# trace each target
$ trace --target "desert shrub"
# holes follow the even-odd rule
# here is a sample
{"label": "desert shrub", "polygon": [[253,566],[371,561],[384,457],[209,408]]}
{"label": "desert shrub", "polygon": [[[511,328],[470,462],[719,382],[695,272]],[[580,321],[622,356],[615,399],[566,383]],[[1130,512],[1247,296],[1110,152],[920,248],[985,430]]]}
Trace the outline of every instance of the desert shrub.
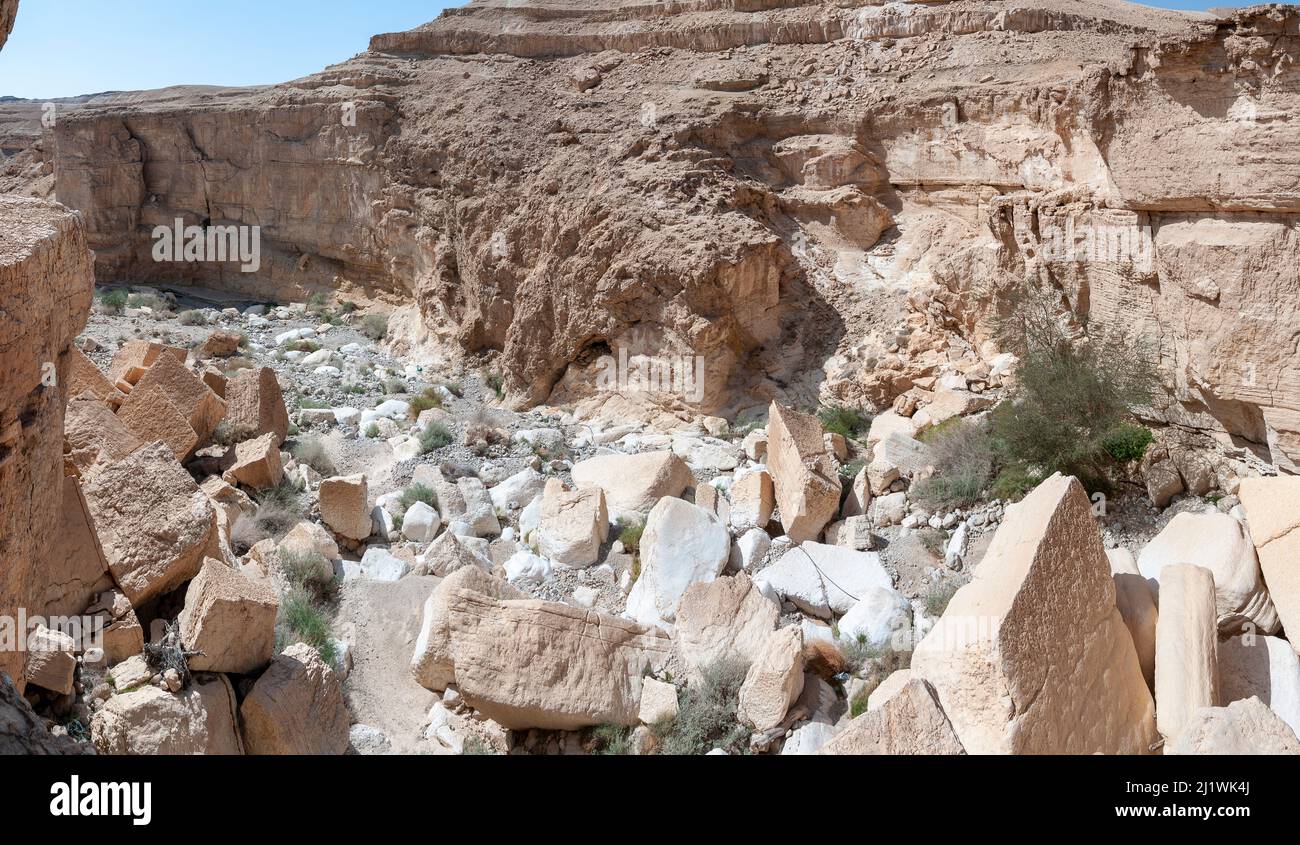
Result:
{"label": "desert shrub", "polygon": [[126,307],[131,308],[141,308],[146,307],[156,312],[164,312],[168,310],[168,303],[160,297],[156,295],[148,293],[132,293],[127,296]]}
{"label": "desert shrub", "polygon": [[498,399],[503,399],[505,395],[503,378],[500,374],[494,373],[488,373],[485,378],[486,385],[491,389]]}
{"label": "desert shrub", "polygon": [[995,466],[995,450],[987,427],[982,422],[966,419],[953,422],[945,421],[944,425],[929,432],[928,444],[934,471],[932,475],[916,482],[911,489],[911,496],[934,511],[946,511],[971,504],[978,500],[992,479]]}
{"label": "desert shrub", "polygon": [[1154,442],[1154,434],[1144,426],[1128,423],[1121,423],[1105,435],[1102,442],[1102,447],[1111,458],[1120,463],[1125,463],[1141,459],[1150,445]]}
{"label": "desert shrub", "polygon": [[366,428],[364,433],[367,438],[374,439],[378,438],[380,436],[380,432],[377,423],[371,422]]}
{"label": "desert shrub", "polygon": [[443,424],[436,422],[430,422],[420,433],[418,438],[423,452],[428,453],[447,446],[454,442],[454,437],[451,431]]}
{"label": "desert shrub", "polygon": [[359,384],[349,382],[344,384],[342,387],[342,392],[349,394],[361,394],[366,392],[366,388]]}
{"label": "desert shrub", "polygon": [[261,492],[254,520],[258,527],[267,535],[279,539],[301,520],[303,511],[300,496],[301,492],[297,486],[286,480],[279,485]]}
{"label": "desert shrub", "polygon": [[413,411],[417,413],[434,408],[442,408],[444,403],[441,395],[433,388],[427,388],[419,395],[410,400],[410,404]]}
{"label": "desert shrub", "polygon": [[841,465],[839,469],[839,474],[841,478],[854,479],[865,466],[865,461],[861,459],[856,459]]}
{"label": "desert shrub", "polygon": [[444,381],[441,386],[454,396],[458,398],[463,397],[463,387],[460,382],[452,381]]}
{"label": "desert shrub", "polygon": [[845,642],[841,641],[841,650],[849,664],[851,672],[866,681],[863,696],[868,695],[891,674],[897,670],[910,668],[911,651],[895,649],[890,643],[880,647],[871,646],[862,636],[856,640]]}
{"label": "desert shrub", "polygon": [[930,585],[923,598],[925,612],[928,617],[936,619],[943,614],[952,598],[961,585],[956,580],[946,580]]}
{"label": "desert shrub", "polygon": [[[1158,382],[1154,359],[1145,343],[1095,326],[1086,340],[1076,339],[1060,317],[1061,303],[1041,294],[1021,294],[1013,303],[1012,313],[998,327],[1005,346],[1021,356],[1011,400],[1001,403],[990,415],[990,432],[1001,464],[1045,476],[1056,471],[1077,476],[1090,487],[1103,487],[1115,459],[1106,448],[1107,438],[1129,421],[1135,409],[1148,403]],[[1135,441],[1124,437],[1124,445],[1130,448]]]}
{"label": "desert shrub", "polygon": [[306,312],[315,316],[319,316],[328,315],[328,304],[327,297],[322,293],[318,292],[310,295],[306,302]]}
{"label": "desert shrub", "polygon": [[411,484],[404,490],[399,500],[403,512],[417,502],[422,502],[432,507],[436,507],[436,495],[433,489],[423,484]]}
{"label": "desert shrub", "polygon": [[830,406],[820,410],[817,415],[825,431],[840,434],[848,440],[854,440],[869,429],[872,418],[859,410],[845,406]]}
{"label": "desert shrub", "polygon": [[404,380],[400,378],[394,377],[385,380],[383,385],[385,393],[390,395],[395,394],[403,394],[408,392],[408,386]]}
{"label": "desert shrub", "polygon": [[617,519],[615,526],[617,538],[629,552],[638,552],[641,538],[645,529],[645,523],[637,518],[622,516]]}
{"label": "desert shrub", "polygon": [[990,486],[989,493],[992,498],[1015,502],[1018,501],[1034,489],[1045,477],[1041,472],[1018,466],[1012,466],[1001,470]]}
{"label": "desert shrub", "polygon": [[669,755],[700,755],[718,747],[734,752],[745,752],[750,731],[737,720],[738,693],[746,674],[745,664],[732,660],[723,660],[706,667],[700,680],[689,685],[680,693],[678,715],[671,721],[651,726],[660,743],[661,753]]}
{"label": "desert shrub", "polygon": [[99,298],[101,306],[105,313],[113,315],[121,314],[127,305],[128,297],[127,292],[120,290],[102,291]]}
{"label": "desert shrub", "polygon": [[932,555],[941,559],[944,555],[946,543],[946,534],[941,530],[932,528],[928,526],[918,531],[918,537],[923,547]]}
{"label": "desert shrub", "polygon": [[336,469],[323,443],[318,438],[306,438],[296,442],[291,452],[298,463],[307,465],[324,477],[331,477],[337,474]]}
{"label": "desert shrub", "polygon": [[178,321],[183,325],[197,326],[207,324],[207,320],[201,311],[191,309],[183,311],[178,315]]}
{"label": "desert shrub", "polygon": [[288,351],[311,353],[318,351],[321,347],[314,341],[304,338],[300,338],[289,342],[284,345],[283,350]]}
{"label": "desert shrub", "polygon": [[631,727],[614,724],[602,724],[589,729],[587,734],[586,747],[591,754],[602,755],[627,755],[631,753]]}
{"label": "desert shrub", "polygon": [[322,400],[313,399],[308,397],[300,397],[297,403],[299,409],[323,409],[331,407],[329,403]]}
{"label": "desert shrub", "polygon": [[316,649],[326,663],[333,665],[337,656],[330,630],[329,611],[320,604],[308,590],[292,585],[281,598],[276,627],[276,652],[282,651],[288,646],[298,642],[306,643]]}
{"label": "desert shrub", "polygon": [[233,551],[240,555],[246,554],[255,544],[268,537],[267,532],[260,526],[255,517],[250,517],[241,513],[236,518],[231,527],[230,541]]}
{"label": "desert shrub", "polygon": [[389,319],[387,315],[375,314],[367,314],[362,318],[360,328],[361,333],[372,340],[382,340],[387,334]]}

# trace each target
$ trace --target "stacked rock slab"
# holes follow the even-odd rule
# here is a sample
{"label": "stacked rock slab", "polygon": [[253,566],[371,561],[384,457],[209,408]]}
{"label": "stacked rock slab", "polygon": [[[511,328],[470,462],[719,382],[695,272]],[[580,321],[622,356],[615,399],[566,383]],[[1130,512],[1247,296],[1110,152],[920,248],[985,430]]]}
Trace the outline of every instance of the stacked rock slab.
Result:
{"label": "stacked rock slab", "polygon": [[1300,640],[1300,476],[1278,476],[1270,478],[1248,478],[1243,480],[1238,492],[1246,517],[1248,528],[1258,556],[1265,583],[1284,630],[1289,633],[1293,644]]}
{"label": "stacked rock slab", "polygon": [[957,592],[942,618],[914,651],[912,674],[931,683],[964,748],[971,753],[1148,753],[1155,741],[1154,706],[1130,635],[1116,606],[1114,582],[1087,496],[1077,479],[1055,474],[1008,511],[972,581]]}
{"label": "stacked rock slab", "polygon": [[769,438],[767,459],[774,486],[776,501],[786,533],[795,542],[818,539],[822,530],[838,511],[841,488],[836,460],[826,451],[822,427],[817,418],[772,403],[769,409]]}
{"label": "stacked rock slab", "polygon": [[1214,574],[1205,568],[1184,563],[1164,567],[1161,574],[1161,607],[1156,629],[1155,695],[1158,704],[1157,722],[1160,733],[1169,741],[1177,739],[1199,709],[1217,705],[1218,688],[1217,633]]}
{"label": "stacked rock slab", "polygon": [[924,681],[912,679],[907,681],[891,696],[878,706],[855,718],[819,752],[828,755],[961,755],[965,752],[932,687]]}
{"label": "stacked rock slab", "polygon": [[[0,195],[0,614],[16,617],[18,608],[34,608],[45,589],[39,572],[45,557],[44,544],[51,526],[58,524],[64,493],[62,441],[66,377],[71,345],[88,316],[93,282],[91,256],[85,242],[80,218],[57,203]],[[0,651],[0,670],[21,686],[23,655],[16,650]]]}

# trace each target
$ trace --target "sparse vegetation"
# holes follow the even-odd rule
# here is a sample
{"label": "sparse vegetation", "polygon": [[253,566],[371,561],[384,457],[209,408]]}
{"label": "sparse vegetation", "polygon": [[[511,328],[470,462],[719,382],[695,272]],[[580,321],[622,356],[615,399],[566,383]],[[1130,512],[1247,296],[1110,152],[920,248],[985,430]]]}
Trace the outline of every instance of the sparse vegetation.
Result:
{"label": "sparse vegetation", "polygon": [[132,293],[127,296],[126,305],[127,308],[147,308],[157,313],[169,313],[169,305],[163,298],[151,293]]}
{"label": "sparse vegetation", "polygon": [[445,381],[441,386],[454,396],[458,398],[463,398],[463,387],[460,382],[450,381]]}
{"label": "sparse vegetation", "polygon": [[386,315],[375,314],[371,313],[364,316],[361,321],[360,330],[362,334],[371,339],[376,341],[381,340],[387,335],[389,319]]}
{"label": "sparse vegetation", "polygon": [[864,460],[856,459],[841,465],[839,469],[839,474],[842,478],[851,479],[856,477],[866,465]]}
{"label": "sparse vegetation", "polygon": [[865,415],[859,410],[845,406],[830,406],[819,410],[818,416],[825,431],[840,434],[848,440],[855,440],[869,429],[872,419],[869,415]]}
{"label": "sparse vegetation", "polygon": [[120,315],[124,310],[127,304],[128,299],[128,295],[125,291],[119,290],[110,290],[101,292],[99,299],[101,307],[105,313],[112,315]]}
{"label": "sparse vegetation", "polygon": [[330,407],[330,404],[322,400],[313,399],[308,397],[300,397],[297,403],[299,409],[325,409]]}
{"label": "sparse vegetation", "polygon": [[949,421],[927,433],[934,473],[930,477],[917,481],[912,487],[912,496],[934,511],[946,511],[972,504],[978,500],[991,481],[994,469],[994,449],[989,432],[984,424],[977,421],[959,419],[955,422]]}
{"label": "sparse vegetation", "polygon": [[600,755],[627,755],[631,753],[631,728],[615,724],[603,724],[591,728],[588,733],[586,746],[589,753]]}
{"label": "sparse vegetation", "polygon": [[401,378],[394,377],[384,380],[384,392],[389,395],[398,394],[404,394],[408,392],[408,384]]}
{"label": "sparse vegetation", "polygon": [[265,535],[278,539],[302,519],[301,489],[286,479],[278,487],[269,488],[261,493],[254,519],[255,524]]}
{"label": "sparse vegetation", "polygon": [[1117,462],[1124,463],[1141,459],[1150,445],[1154,442],[1154,434],[1144,426],[1128,423],[1121,423],[1104,436],[1102,444],[1103,449]]}
{"label": "sparse vegetation", "polygon": [[191,309],[183,311],[177,317],[179,323],[183,325],[195,326],[206,325],[208,321],[201,311]]}
{"label": "sparse vegetation", "polygon": [[302,352],[310,354],[317,351],[321,348],[319,344],[314,341],[304,338],[300,338],[289,342],[284,345],[283,351]]}
{"label": "sparse vegetation", "polygon": [[297,462],[308,466],[324,477],[331,477],[337,474],[336,469],[324,445],[319,439],[313,437],[300,440],[293,446],[292,453]]}
{"label": "sparse vegetation", "polygon": [[745,678],[746,667],[738,661],[720,661],[703,670],[701,679],[679,693],[679,707],[677,717],[669,723],[657,723],[651,727],[660,743],[660,752],[669,755],[702,755],[715,748],[722,748],[731,753],[745,752],[750,731],[738,721],[736,714],[739,689]]}
{"label": "sparse vegetation", "polygon": [[945,580],[931,585],[927,590],[923,598],[926,616],[936,619],[943,614],[952,598],[961,585],[956,580]]}
{"label": "sparse vegetation", "polygon": [[324,575],[331,571],[329,562],[317,552],[301,552],[285,551],[277,555],[279,567],[289,586],[282,598],[276,628],[276,645],[277,653],[295,642],[303,642],[317,649],[324,661],[333,665],[337,657],[334,643],[330,630],[330,622],[338,592],[338,580],[331,575]]}
{"label": "sparse vegetation", "polygon": [[444,425],[438,422],[430,422],[420,433],[418,437],[423,453],[428,453],[447,446],[454,442],[454,437],[451,431]]}
{"label": "sparse vegetation", "polygon": [[947,537],[941,529],[930,528],[928,526],[918,531],[918,537],[926,551],[936,558],[943,559]]}
{"label": "sparse vegetation", "polygon": [[436,507],[436,493],[429,487],[422,484],[412,484],[403,491],[399,501],[403,513],[417,502],[422,502],[432,507]]}
{"label": "sparse vegetation", "polygon": [[504,384],[502,376],[498,373],[490,372],[485,377],[485,383],[493,392],[499,400],[505,398]]}
{"label": "sparse vegetation", "polygon": [[645,523],[637,519],[624,516],[620,516],[615,525],[617,537],[627,551],[634,553],[639,552],[639,544],[645,528]]}
{"label": "sparse vegetation", "polygon": [[410,400],[410,404],[413,411],[417,414],[425,410],[436,408],[442,408],[444,403],[442,397],[435,388],[426,388],[423,392]]}
{"label": "sparse vegetation", "polygon": [[371,422],[366,428],[364,433],[367,438],[374,439],[380,437],[380,432],[377,423]]}

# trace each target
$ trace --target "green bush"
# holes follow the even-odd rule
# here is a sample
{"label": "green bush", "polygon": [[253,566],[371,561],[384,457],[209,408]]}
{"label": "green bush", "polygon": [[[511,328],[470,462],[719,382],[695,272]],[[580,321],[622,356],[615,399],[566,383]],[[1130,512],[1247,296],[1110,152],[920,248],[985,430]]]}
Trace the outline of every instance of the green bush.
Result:
{"label": "green bush", "polygon": [[100,300],[101,306],[106,313],[114,315],[121,314],[127,305],[128,295],[125,291],[119,290],[111,290],[100,293]]}
{"label": "green bush", "polygon": [[747,740],[751,732],[737,720],[738,693],[746,674],[744,663],[724,659],[703,669],[701,679],[679,693],[679,709],[675,719],[650,726],[660,741],[660,752],[669,755],[702,755],[718,747],[732,753],[747,751]]}
{"label": "green bush", "polygon": [[319,344],[314,341],[300,338],[289,342],[283,347],[284,351],[304,352],[309,354],[317,351],[321,348]]}
{"label": "green bush", "polygon": [[1046,477],[1025,467],[1012,466],[1001,470],[990,486],[989,493],[992,498],[1015,502],[1021,499],[1035,488]]}
{"label": "green bush", "polygon": [[411,408],[417,413],[434,408],[442,408],[444,403],[441,395],[433,388],[427,388],[419,395],[410,400]]}
{"label": "green bush", "polygon": [[430,422],[419,434],[419,440],[423,453],[428,453],[452,444],[454,440],[454,434],[444,425],[437,422]]}
{"label": "green bush", "polygon": [[1140,425],[1123,423],[1104,435],[1102,445],[1106,452],[1117,462],[1124,463],[1141,459],[1150,445],[1154,442],[1154,434],[1148,429]]}
{"label": "green bush", "polygon": [[433,489],[423,484],[416,483],[406,488],[403,492],[399,500],[403,512],[417,502],[422,502],[432,507],[436,507],[436,495]]}
{"label": "green bush", "polygon": [[952,423],[948,421],[930,432],[927,441],[934,470],[932,475],[916,482],[911,489],[911,496],[933,511],[948,511],[977,502],[993,477],[995,448],[989,432],[983,423],[966,419]]}
{"label": "green bush", "polygon": [[183,325],[198,326],[207,324],[207,320],[201,311],[195,310],[184,310],[178,316],[178,321]]}
{"label": "green bush", "polygon": [[819,411],[818,416],[825,431],[840,434],[848,440],[853,440],[869,430],[872,418],[858,410],[845,406],[830,406]]}
{"label": "green bush", "polygon": [[396,377],[385,380],[384,385],[384,389],[385,393],[390,395],[397,394],[404,394],[408,392],[408,385],[403,379]]}
{"label": "green bush", "polygon": [[631,754],[631,727],[614,724],[603,724],[591,728],[588,733],[586,746],[590,754],[603,755],[614,755],[619,756]]}
{"label": "green bush", "polygon": [[503,378],[500,374],[494,373],[488,373],[485,379],[485,383],[494,393],[498,399],[503,399],[505,395]]}
{"label": "green bush", "polygon": [[866,462],[861,459],[857,459],[841,465],[839,469],[840,478],[851,479],[855,478],[865,466]]}
{"label": "green bush", "polygon": [[146,293],[147,294],[132,293],[128,295],[126,302],[126,307],[131,308],[141,308],[146,307],[156,312],[165,312],[169,309],[167,302],[157,295]]}
{"label": "green bush", "polygon": [[956,580],[945,580],[930,586],[925,593],[923,601],[926,615],[933,619],[937,619],[943,614],[951,600],[961,585]]}
{"label": "green bush", "polygon": [[371,313],[364,316],[361,321],[360,331],[367,337],[373,340],[382,340],[387,334],[389,319],[388,315],[375,314]]}
{"label": "green bush", "polygon": [[308,438],[297,441],[291,451],[297,462],[309,466],[322,476],[327,478],[337,475],[336,469],[323,443],[318,438]]}
{"label": "green bush", "polygon": [[627,551],[634,553],[639,550],[639,544],[645,528],[645,523],[639,519],[627,517],[619,517],[615,525],[618,539]]}
{"label": "green bush", "polygon": [[331,633],[328,611],[305,589],[296,586],[288,588],[281,600],[276,629],[276,651],[281,651],[288,646],[298,642],[306,643],[316,649],[326,663],[333,665],[337,656]]}
{"label": "green bush", "polygon": [[380,432],[377,423],[371,422],[366,428],[364,433],[367,438],[371,439],[375,439],[380,436]]}

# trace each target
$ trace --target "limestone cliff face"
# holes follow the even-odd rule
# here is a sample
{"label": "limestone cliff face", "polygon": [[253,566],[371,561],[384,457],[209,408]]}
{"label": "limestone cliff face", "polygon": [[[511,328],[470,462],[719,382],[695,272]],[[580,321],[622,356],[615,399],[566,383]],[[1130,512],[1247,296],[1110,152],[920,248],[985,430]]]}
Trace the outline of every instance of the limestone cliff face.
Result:
{"label": "limestone cliff face", "polygon": [[[492,358],[517,404],[580,398],[594,392],[594,363],[605,351],[705,357],[704,411],[733,412],[771,397],[885,403],[961,360],[989,357],[991,318],[1023,279],[1057,292],[1082,327],[1119,323],[1159,347],[1170,395],[1154,415],[1183,425],[1226,433],[1278,460],[1300,458],[1300,365],[1289,308],[1300,296],[1292,215],[1300,208],[1295,56],[1300,13],[1289,7],[1257,8],[1220,19],[1117,2],[964,0],[856,6],[788,0],[699,0],[683,3],[503,2],[473,2],[411,32],[375,36],[369,53],[305,79],[266,89],[199,93],[180,99],[83,106],[59,121],[51,140],[57,198],[84,212],[100,279],[195,281],[282,297],[323,290],[402,306],[394,326],[400,342],[431,358]],[[264,267],[252,276],[225,264],[159,265],[150,258],[152,228],[175,220],[261,225]],[[1049,257],[1051,224],[1071,219],[1146,232],[1150,263],[1091,255],[1086,262]]]}
{"label": "limestone cliff face", "polygon": [[2,48],[9,34],[12,30],[16,16],[17,10],[18,0],[0,0],[0,48]]}

